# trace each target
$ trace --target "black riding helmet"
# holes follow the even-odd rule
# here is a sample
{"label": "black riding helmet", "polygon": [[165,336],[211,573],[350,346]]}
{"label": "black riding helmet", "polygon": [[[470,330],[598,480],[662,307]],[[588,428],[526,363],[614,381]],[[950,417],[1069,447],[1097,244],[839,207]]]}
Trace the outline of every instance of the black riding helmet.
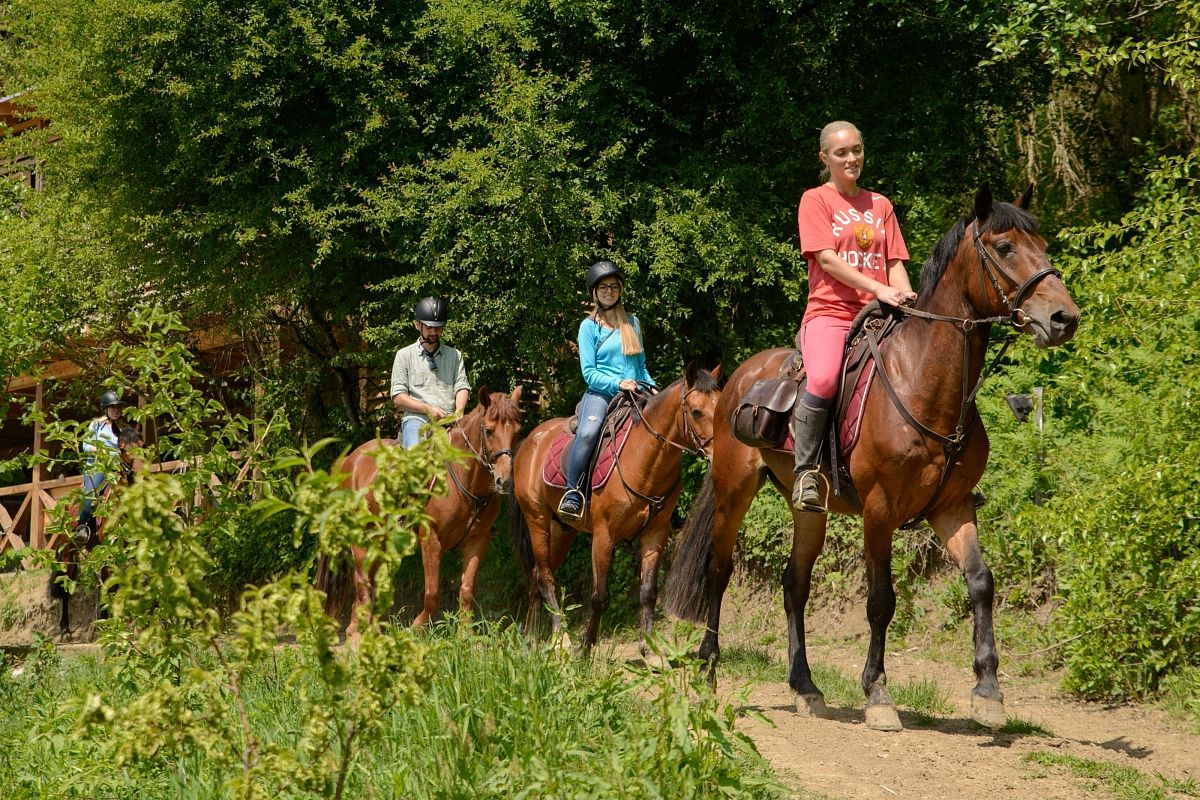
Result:
{"label": "black riding helmet", "polygon": [[586,286],[589,294],[593,294],[597,284],[606,277],[615,276],[621,284],[623,289],[625,281],[625,275],[622,269],[612,262],[607,260],[603,260],[595,263],[589,268],[586,277]]}
{"label": "black riding helmet", "polygon": [[446,325],[448,316],[448,304],[444,298],[427,297],[420,300],[415,307],[415,319],[422,324],[431,327],[442,327]]}
{"label": "black riding helmet", "polygon": [[99,402],[100,408],[102,412],[112,406],[123,406],[126,404],[119,397],[115,391],[107,390],[100,395]]}

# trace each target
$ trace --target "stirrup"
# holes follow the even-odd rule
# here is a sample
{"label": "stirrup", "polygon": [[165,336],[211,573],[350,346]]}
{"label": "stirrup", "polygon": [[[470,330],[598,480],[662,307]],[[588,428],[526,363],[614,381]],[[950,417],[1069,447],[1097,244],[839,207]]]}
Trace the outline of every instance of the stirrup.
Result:
{"label": "stirrup", "polygon": [[[793,491],[792,507],[803,512],[828,513],[828,503],[831,485],[819,468],[814,468],[797,473]],[[802,484],[808,475],[815,475],[817,480],[817,489],[818,499],[816,503],[804,501]],[[822,483],[825,489],[823,502],[820,498]]]}
{"label": "stirrup", "polygon": [[75,543],[80,546],[85,545],[90,541],[92,534],[92,530],[88,523],[81,523],[72,532],[72,537]]}
{"label": "stirrup", "polygon": [[[586,508],[586,498],[580,490],[576,489],[569,489],[560,500],[557,511],[558,515],[564,519],[571,522],[578,522],[583,518]],[[579,498],[579,508],[578,512],[565,508],[567,498],[573,495]]]}

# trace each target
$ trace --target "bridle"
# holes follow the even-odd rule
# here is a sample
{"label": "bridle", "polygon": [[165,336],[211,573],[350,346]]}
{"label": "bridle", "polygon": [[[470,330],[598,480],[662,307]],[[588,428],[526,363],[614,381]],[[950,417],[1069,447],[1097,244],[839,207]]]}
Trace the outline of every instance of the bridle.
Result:
{"label": "bridle", "polygon": [[676,448],[684,452],[701,458],[707,461],[711,460],[705,449],[713,440],[714,436],[710,435],[707,439],[702,439],[691,424],[686,402],[688,395],[699,390],[689,387],[686,391],[681,393],[680,402],[680,413],[683,428],[692,446],[683,445],[667,438],[651,426],[648,419],[638,410],[638,418],[648,431],[653,436],[660,442]]}
{"label": "bridle", "polygon": [[[970,347],[966,336],[979,326],[1007,323],[1018,329],[1030,322],[1028,315],[1020,306],[1026,295],[1043,279],[1052,275],[1061,278],[1061,273],[1054,267],[1044,267],[1022,282],[1010,275],[991,254],[983,243],[980,227],[976,219],[972,238],[979,258],[980,271],[987,277],[1009,313],[1005,316],[962,318],[938,314],[904,306],[895,307],[900,313],[931,320],[952,323],[963,332],[962,401],[954,433],[947,436],[933,430],[916,419],[899,398],[886,371],[879,347],[877,328],[866,326],[866,339],[883,385],[897,410],[913,428],[942,445],[946,457],[938,485],[924,509],[905,524],[909,524],[927,516],[947,483],[951,468],[966,445],[966,441],[979,419],[978,413],[971,417],[975,399],[985,380],[994,370],[1016,337],[1012,334],[1006,337],[999,351],[981,372],[973,388],[969,384]],[[997,273],[1017,288],[1011,300],[1000,284]]]}
{"label": "bridle", "polygon": [[[680,444],[664,436],[651,425],[636,402],[637,397],[635,392],[627,391],[636,418],[654,438],[661,443],[669,445],[683,452],[697,456],[707,461],[711,460],[704,448],[713,441],[713,435],[704,440],[697,434],[691,424],[686,402],[687,397],[698,389],[690,387],[681,394],[679,410],[684,430],[693,446]],[[677,471],[675,480],[664,494],[652,496],[644,494],[635,489],[624,476],[620,456],[615,461],[615,469],[625,489],[630,495],[639,499],[648,505],[649,513],[639,529],[638,533],[645,529],[665,506],[667,499],[673,495],[682,483],[682,468]]]}
{"label": "bridle", "polygon": [[490,450],[487,443],[486,430],[486,412],[481,415],[479,430],[480,447],[477,449],[471,441],[467,432],[461,425],[459,420],[455,420],[454,428],[461,433],[468,448],[485,467],[493,478],[491,490],[481,496],[471,492],[455,472],[453,463],[447,463],[447,471],[452,481],[457,488],[473,505],[475,511],[464,530],[464,534],[470,530],[492,498],[496,496],[496,477],[494,464],[497,459],[506,455],[512,458],[512,450],[508,448],[496,451]]}

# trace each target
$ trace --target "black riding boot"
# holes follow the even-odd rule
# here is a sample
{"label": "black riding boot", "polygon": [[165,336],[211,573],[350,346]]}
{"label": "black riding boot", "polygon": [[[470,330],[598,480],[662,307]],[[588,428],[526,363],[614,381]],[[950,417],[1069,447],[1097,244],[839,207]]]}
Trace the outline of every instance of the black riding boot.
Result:
{"label": "black riding boot", "polygon": [[[795,446],[795,479],[791,504],[798,510],[822,513],[827,512],[828,484],[820,473],[820,455],[829,409],[813,407],[806,402],[808,395],[796,401],[793,411],[792,429]],[[823,497],[822,483],[825,489]]]}

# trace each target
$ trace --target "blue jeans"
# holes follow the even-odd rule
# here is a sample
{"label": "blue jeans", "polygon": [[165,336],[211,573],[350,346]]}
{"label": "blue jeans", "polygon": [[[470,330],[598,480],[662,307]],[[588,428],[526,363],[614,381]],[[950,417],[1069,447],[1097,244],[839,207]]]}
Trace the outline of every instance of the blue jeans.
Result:
{"label": "blue jeans", "polygon": [[421,438],[420,429],[426,424],[425,420],[419,417],[411,417],[404,420],[401,427],[401,433],[402,445],[404,449],[411,449],[419,443]]}
{"label": "blue jeans", "polygon": [[587,478],[587,471],[604,422],[610,398],[602,394],[588,390],[584,395],[578,407],[579,423],[568,462],[567,485],[571,488],[582,489]]}
{"label": "blue jeans", "polygon": [[83,495],[81,503],[78,524],[81,525],[85,524],[92,525],[94,520],[92,513],[93,507],[103,491],[107,476],[102,472],[90,472],[84,474],[82,483]]}

